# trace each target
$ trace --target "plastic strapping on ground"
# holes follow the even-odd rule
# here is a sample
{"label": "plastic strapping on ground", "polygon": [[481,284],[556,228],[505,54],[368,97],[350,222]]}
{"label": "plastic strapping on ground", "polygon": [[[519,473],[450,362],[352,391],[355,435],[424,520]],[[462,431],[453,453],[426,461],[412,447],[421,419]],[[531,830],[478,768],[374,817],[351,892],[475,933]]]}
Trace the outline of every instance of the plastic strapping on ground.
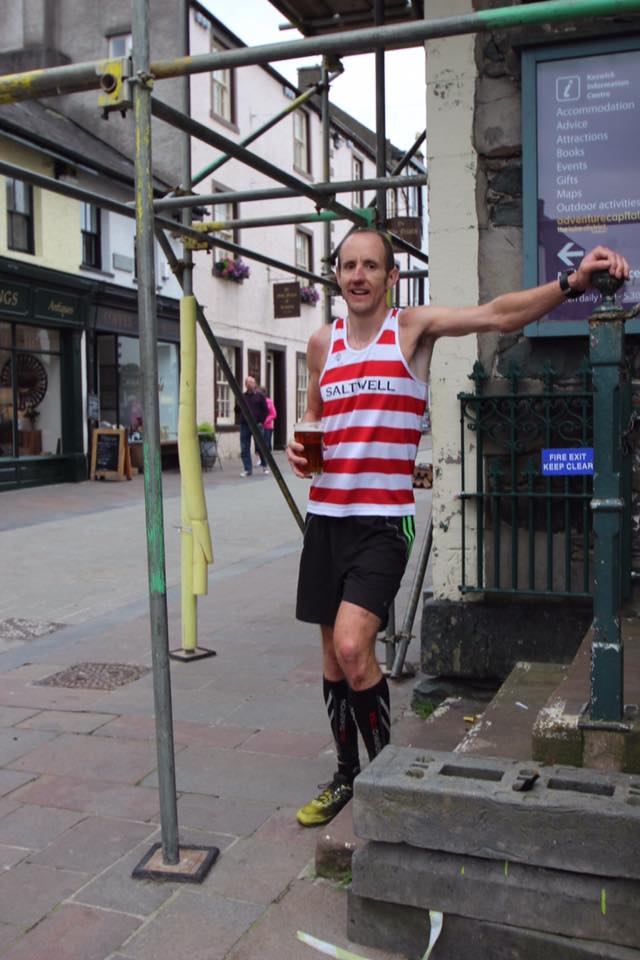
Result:
{"label": "plastic strapping on ground", "polygon": [[[367,960],[367,958],[316,938],[301,931],[297,931],[297,937],[300,941],[326,955],[341,960]],[[435,945],[442,931],[443,921],[443,913],[429,910],[430,926],[430,936],[428,946],[422,960],[428,960]]]}

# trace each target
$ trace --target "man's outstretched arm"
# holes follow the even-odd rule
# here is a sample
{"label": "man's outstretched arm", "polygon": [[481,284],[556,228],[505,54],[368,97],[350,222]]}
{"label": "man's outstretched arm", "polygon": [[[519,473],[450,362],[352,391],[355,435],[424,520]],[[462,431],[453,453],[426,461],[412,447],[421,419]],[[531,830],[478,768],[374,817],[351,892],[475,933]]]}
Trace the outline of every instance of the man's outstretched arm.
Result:
{"label": "man's outstretched arm", "polygon": [[[436,306],[408,308],[402,313],[404,321],[418,336],[425,335],[433,337],[462,335],[492,331],[504,333],[514,332],[539,319],[566,300],[566,293],[561,290],[559,282],[555,280],[538,287],[502,295],[483,305],[466,308],[441,308]],[[594,271],[607,270],[619,279],[629,279],[629,266],[625,258],[607,248],[599,246],[587,254],[569,278],[569,284],[572,290],[584,292],[591,287],[591,277]]]}

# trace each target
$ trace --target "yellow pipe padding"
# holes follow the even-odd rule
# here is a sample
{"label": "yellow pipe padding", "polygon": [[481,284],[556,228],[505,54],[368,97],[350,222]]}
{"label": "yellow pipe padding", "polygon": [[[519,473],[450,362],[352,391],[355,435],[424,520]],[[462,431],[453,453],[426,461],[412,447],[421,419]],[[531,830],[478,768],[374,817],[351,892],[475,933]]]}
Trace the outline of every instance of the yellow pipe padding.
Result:
{"label": "yellow pipe padding", "polygon": [[183,537],[188,537],[191,542],[190,559],[184,541],[183,562],[183,577],[185,570],[185,564],[190,566],[190,575],[193,595],[203,595],[207,593],[207,566],[214,561],[202,477],[196,419],[196,302],[194,296],[186,296],[181,299],[180,312],[181,365],[179,407],[178,445],[184,504],[182,520]]}

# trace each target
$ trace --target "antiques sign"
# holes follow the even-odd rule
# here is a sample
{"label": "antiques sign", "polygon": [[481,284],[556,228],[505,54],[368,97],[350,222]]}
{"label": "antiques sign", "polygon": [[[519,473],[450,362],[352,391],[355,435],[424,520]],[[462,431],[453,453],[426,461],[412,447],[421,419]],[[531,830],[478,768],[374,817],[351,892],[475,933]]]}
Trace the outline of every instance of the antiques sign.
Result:
{"label": "antiques sign", "polygon": [[296,281],[290,282],[274,283],[273,290],[274,318],[287,318],[300,316],[300,284]]}

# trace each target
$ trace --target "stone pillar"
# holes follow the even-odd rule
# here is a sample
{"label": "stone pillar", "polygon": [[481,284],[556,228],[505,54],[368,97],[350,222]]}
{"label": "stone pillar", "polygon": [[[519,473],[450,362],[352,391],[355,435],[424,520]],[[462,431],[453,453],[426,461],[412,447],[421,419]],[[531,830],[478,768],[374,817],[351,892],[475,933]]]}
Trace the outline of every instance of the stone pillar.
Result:
{"label": "stone pillar", "polygon": [[[474,35],[427,41],[426,54],[429,202],[430,301],[435,305],[464,306],[478,303],[478,225],[476,209],[477,154],[473,144],[473,131],[476,76]],[[468,376],[477,357],[477,337],[446,338],[436,345],[431,367],[431,404],[434,472],[432,555],[435,599],[459,599],[461,528],[461,509],[456,494],[460,487],[459,392],[470,387]],[[428,6],[428,19],[474,13],[471,0],[433,0]],[[473,452],[470,445],[466,452],[470,470],[474,471]]]}

